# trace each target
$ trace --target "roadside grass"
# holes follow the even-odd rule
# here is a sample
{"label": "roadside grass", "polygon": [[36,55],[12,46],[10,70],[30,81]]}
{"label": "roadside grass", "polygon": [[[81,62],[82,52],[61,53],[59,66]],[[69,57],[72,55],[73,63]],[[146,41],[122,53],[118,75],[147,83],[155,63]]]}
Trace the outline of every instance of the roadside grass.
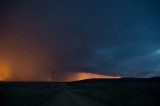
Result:
{"label": "roadside grass", "polygon": [[157,104],[159,101],[158,94],[160,87],[153,83],[148,84],[143,82],[139,83],[118,83],[114,82],[110,83],[98,83],[86,82],[88,83],[83,82],[85,83],[79,83],[69,85],[72,86],[74,92],[88,96],[94,99],[96,99],[102,102],[108,106],[157,106]]}
{"label": "roadside grass", "polygon": [[44,106],[42,105],[46,103],[45,102],[51,98],[53,99],[57,92],[61,91],[60,90],[56,88],[42,88],[34,87],[36,88],[32,87],[34,88],[26,87],[9,87],[11,88],[6,88],[4,89],[0,88],[0,106]]}

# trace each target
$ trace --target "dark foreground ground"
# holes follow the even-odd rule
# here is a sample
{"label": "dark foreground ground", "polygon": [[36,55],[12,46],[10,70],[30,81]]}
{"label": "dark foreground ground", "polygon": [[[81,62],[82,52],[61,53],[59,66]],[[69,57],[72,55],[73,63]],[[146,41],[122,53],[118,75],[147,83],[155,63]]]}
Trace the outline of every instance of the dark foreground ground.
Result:
{"label": "dark foreground ground", "polygon": [[110,80],[106,79],[95,79],[65,83],[42,82],[0,82],[0,106],[160,106],[160,98],[159,94],[160,88],[160,78],[141,79],[125,78],[123,79]]}

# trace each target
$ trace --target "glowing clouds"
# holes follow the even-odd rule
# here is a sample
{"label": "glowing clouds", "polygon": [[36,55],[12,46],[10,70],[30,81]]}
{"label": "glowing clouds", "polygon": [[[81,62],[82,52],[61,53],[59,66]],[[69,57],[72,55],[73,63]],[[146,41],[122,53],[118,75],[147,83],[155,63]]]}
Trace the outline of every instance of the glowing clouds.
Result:
{"label": "glowing clouds", "polygon": [[46,81],[50,75],[49,71],[52,69],[52,64],[51,64],[53,60],[54,59],[50,58],[49,52],[37,41],[31,38],[22,36],[23,37],[16,35],[18,36],[9,36],[9,35],[4,38],[3,37],[3,42],[0,42],[0,78],[1,80],[14,81]]}
{"label": "glowing clouds", "polygon": [[76,78],[78,78],[76,80],[90,79],[93,78],[109,78],[113,79],[118,78],[122,78],[119,76],[113,76],[101,75],[97,74],[89,73],[80,72],[80,74],[79,72]]}
{"label": "glowing clouds", "polygon": [[70,77],[66,80],[68,81],[81,80],[88,79],[101,78],[115,79],[122,78],[121,76],[115,76],[103,75],[91,73],[81,72],[76,72],[78,73],[75,72],[71,74]]}
{"label": "glowing clouds", "polygon": [[10,76],[10,69],[9,65],[2,63],[0,63],[0,81],[7,80],[8,80],[8,79]]}

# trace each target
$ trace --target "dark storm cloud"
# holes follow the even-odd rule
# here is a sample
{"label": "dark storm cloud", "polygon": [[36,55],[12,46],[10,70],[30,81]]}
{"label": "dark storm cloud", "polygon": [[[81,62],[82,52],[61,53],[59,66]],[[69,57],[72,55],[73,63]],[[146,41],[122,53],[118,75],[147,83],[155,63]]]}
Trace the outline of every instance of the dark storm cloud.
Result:
{"label": "dark storm cloud", "polygon": [[29,43],[29,47],[33,45],[38,45],[38,50],[41,49],[46,52],[41,56],[45,58],[46,54],[52,67],[48,69],[56,68],[56,70],[61,70],[60,74],[64,72],[71,71],[77,71],[81,70],[89,72],[112,75],[118,75],[136,77],[145,77],[158,76],[160,75],[159,66],[159,55],[156,51],[160,49],[159,43],[160,39],[160,30],[159,18],[160,16],[158,12],[160,10],[158,6],[158,2],[147,0],[105,0],[99,1],[95,0],[79,1],[69,0],[71,1],[47,0],[29,0],[25,1],[20,1],[12,2],[3,16],[7,17],[5,21],[6,23],[5,27],[7,28],[3,29],[8,31],[6,37],[20,38],[24,38],[25,43],[22,44],[27,44],[31,41],[35,42],[30,44]]}

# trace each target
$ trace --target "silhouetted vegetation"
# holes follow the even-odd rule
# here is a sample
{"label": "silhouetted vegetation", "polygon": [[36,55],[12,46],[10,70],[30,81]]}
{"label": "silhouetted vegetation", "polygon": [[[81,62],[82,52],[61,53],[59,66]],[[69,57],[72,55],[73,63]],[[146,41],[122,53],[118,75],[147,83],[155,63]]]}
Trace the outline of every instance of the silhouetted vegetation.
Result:
{"label": "silhouetted vegetation", "polygon": [[126,78],[122,79],[91,79],[82,81],[78,81],[65,83],[61,83],[41,82],[8,82],[10,83],[4,82],[0,82],[0,106],[46,106],[48,101],[53,101],[54,97],[61,91],[65,88],[66,88],[81,95],[85,95],[99,101],[103,102],[108,106],[160,106],[156,104],[158,104],[160,96],[159,97],[160,85],[160,78],[140,79],[129,78]]}
{"label": "silhouetted vegetation", "polygon": [[104,79],[96,79],[81,81],[77,82],[73,82],[70,84],[68,85],[72,86],[74,92],[76,92],[94,98],[103,102],[108,106],[158,106],[159,98],[160,84],[160,78],[142,79],[125,78],[125,79],[108,80]]}
{"label": "silhouetted vegetation", "polygon": [[56,92],[59,92],[61,90],[57,84],[45,83],[26,83],[20,82],[22,83],[13,82],[11,83],[0,83],[0,106],[40,106],[45,104],[49,99],[54,97],[56,94]]}

